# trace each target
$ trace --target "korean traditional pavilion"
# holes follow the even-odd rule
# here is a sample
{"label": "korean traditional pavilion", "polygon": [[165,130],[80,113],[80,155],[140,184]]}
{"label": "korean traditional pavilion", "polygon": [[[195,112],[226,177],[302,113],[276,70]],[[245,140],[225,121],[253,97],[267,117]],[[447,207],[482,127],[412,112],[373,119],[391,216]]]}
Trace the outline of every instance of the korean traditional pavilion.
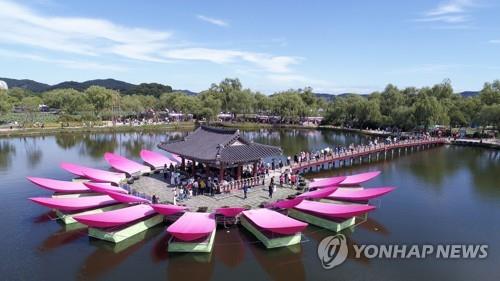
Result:
{"label": "korean traditional pavilion", "polygon": [[[282,155],[282,148],[250,142],[241,136],[239,130],[235,129],[227,129],[204,126],[201,126],[193,132],[187,135],[183,140],[167,143],[163,143],[159,144],[159,148],[171,153],[179,155],[182,160],[182,166],[185,166],[185,160],[190,160],[194,163],[201,163],[208,172],[209,168],[218,170],[220,182],[224,177],[226,169],[236,169],[236,180],[241,179],[242,167],[246,165],[253,164],[253,176],[256,176],[258,163],[265,158]],[[193,165],[193,175],[197,166]]]}

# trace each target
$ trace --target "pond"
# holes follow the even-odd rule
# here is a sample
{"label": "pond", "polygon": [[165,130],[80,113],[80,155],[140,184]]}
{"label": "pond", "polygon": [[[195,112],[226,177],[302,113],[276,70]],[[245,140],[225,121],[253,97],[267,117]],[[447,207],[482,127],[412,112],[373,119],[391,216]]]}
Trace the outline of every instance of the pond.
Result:
{"label": "pond", "polygon": [[[500,256],[500,157],[497,151],[470,147],[444,146],[356,165],[319,172],[318,176],[338,175],[377,170],[383,171],[381,175],[364,185],[368,187],[392,185],[398,189],[376,202],[377,210],[369,214],[367,222],[342,233],[347,236],[348,244],[450,244],[488,244],[488,257],[484,259],[371,259],[364,257],[357,259],[350,254],[343,264],[331,270],[322,269],[317,253],[318,244],[324,238],[335,233],[310,226],[304,234],[301,245],[268,251],[242,228],[218,229],[213,252],[209,254],[170,254],[166,251],[168,239],[164,226],[155,227],[123,244],[113,245],[106,242],[89,239],[85,229],[69,229],[53,220],[53,214],[46,209],[29,201],[27,197],[48,196],[47,192],[28,182],[25,176],[37,176],[68,180],[72,176],[58,167],[61,160],[99,168],[108,168],[101,155],[110,150],[139,161],[139,151],[143,148],[157,150],[156,145],[162,141],[180,139],[187,132],[164,132],[166,133],[62,134],[51,136],[0,139],[0,201],[3,212],[0,240],[1,254],[0,272],[5,280],[157,280],[423,280],[498,280],[500,276],[499,260]],[[369,142],[366,136],[325,130],[262,130],[243,133],[247,138],[256,142],[282,146],[285,155],[292,155],[303,150],[317,150],[329,146]]]}

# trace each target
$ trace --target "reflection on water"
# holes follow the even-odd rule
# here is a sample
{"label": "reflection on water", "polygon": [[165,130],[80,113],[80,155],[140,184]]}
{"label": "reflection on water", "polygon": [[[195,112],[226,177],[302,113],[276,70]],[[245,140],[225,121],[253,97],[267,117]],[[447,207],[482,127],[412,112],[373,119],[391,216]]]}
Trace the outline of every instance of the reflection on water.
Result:
{"label": "reflection on water", "polygon": [[221,262],[229,268],[236,268],[242,263],[245,258],[245,247],[242,240],[240,231],[242,231],[237,227],[233,227],[226,229],[222,229],[217,232],[214,243],[214,254],[217,260]]}
{"label": "reflection on water", "polygon": [[87,227],[79,224],[74,224],[77,226],[67,228],[64,226],[59,230],[45,239],[42,243],[37,249],[41,252],[47,252],[73,242],[87,235]]}
{"label": "reflection on water", "polygon": [[352,133],[341,133],[336,131],[326,130],[296,129],[286,129],[276,130],[263,129],[258,131],[246,131],[242,134],[248,139],[255,142],[278,146],[282,147],[284,155],[294,155],[303,151],[315,151],[336,145],[347,146],[351,144],[357,144],[366,143],[372,138],[361,135]]}
{"label": "reflection on water", "polygon": [[240,228],[241,236],[244,242],[248,247],[260,266],[268,275],[266,279],[269,279],[275,281],[283,281],[292,279],[298,281],[305,280],[305,272],[302,255],[302,244],[290,245],[292,246],[270,249],[266,249],[264,245],[251,234],[243,228]]}
{"label": "reflection on water", "polygon": [[81,143],[81,139],[82,139],[81,135],[72,133],[59,133],[55,135],[56,144],[62,149],[66,150],[70,149]]}
{"label": "reflection on water", "polygon": [[5,141],[0,141],[0,169],[2,170],[6,170],[11,164],[13,156],[15,156],[16,152],[16,150],[15,146],[8,141],[3,140]]}
{"label": "reflection on water", "polygon": [[116,134],[89,134],[84,136],[82,140],[82,144],[80,147],[80,154],[82,155],[89,156],[95,159],[101,159],[105,152],[114,152],[118,144]]}
{"label": "reflection on water", "polygon": [[213,252],[209,253],[170,253],[168,262],[167,267],[167,271],[166,280],[182,280],[205,281],[211,280],[214,270],[215,264],[214,253]]}
{"label": "reflection on water", "polygon": [[37,144],[39,139],[35,137],[31,138],[23,138],[24,149],[26,154],[28,167],[31,168],[35,168],[41,162],[43,154],[41,147]]}
{"label": "reflection on water", "polygon": [[77,275],[79,280],[95,280],[117,267],[131,255],[137,251],[149,241],[155,237],[161,232],[163,231],[163,226],[156,226],[138,234],[121,242],[116,244],[101,240],[90,238],[90,244],[98,248],[86,258]]}
{"label": "reflection on water", "polygon": [[[359,244],[355,242],[351,235],[355,230],[356,227],[351,227],[346,229],[345,229],[340,232],[341,234],[345,235],[348,249],[347,259],[364,264],[369,264],[369,259],[364,255],[363,251],[358,259],[356,256],[356,252],[354,246]],[[329,236],[336,235],[336,233],[331,231],[314,226],[309,226],[304,233],[306,237],[310,238],[316,242],[315,247],[325,238]]]}

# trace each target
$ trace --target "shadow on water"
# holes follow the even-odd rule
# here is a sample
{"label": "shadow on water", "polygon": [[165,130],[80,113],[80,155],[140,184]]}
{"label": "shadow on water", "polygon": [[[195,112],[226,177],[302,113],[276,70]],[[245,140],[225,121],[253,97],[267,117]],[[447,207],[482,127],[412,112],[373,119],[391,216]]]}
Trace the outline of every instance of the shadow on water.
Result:
{"label": "shadow on water", "polygon": [[97,248],[93,253],[87,256],[78,273],[78,280],[95,280],[106,273],[111,271],[127,259],[131,255],[137,251],[149,241],[159,234],[164,229],[164,225],[159,225],[131,237],[119,243],[113,243],[93,238],[89,238],[89,243]]}
{"label": "shadow on water", "polygon": [[52,210],[51,211],[47,211],[47,212],[40,215],[36,217],[34,217],[33,222],[36,223],[44,223],[49,222],[54,220],[52,219],[56,217],[56,212]]}
{"label": "shadow on water", "polygon": [[72,225],[61,225],[61,229],[51,235],[44,240],[38,248],[38,251],[43,252],[41,253],[47,252],[68,244],[81,238],[87,235],[87,227],[83,225],[76,223]]}
{"label": "shadow on water", "polygon": [[[360,257],[356,259],[356,252],[354,249],[354,245],[359,245],[356,241],[352,239],[351,234],[356,228],[350,227],[352,228],[344,229],[338,233],[345,235],[347,243],[348,251],[347,259],[356,261],[362,264],[368,265],[371,261],[362,253]],[[325,238],[329,236],[333,236],[337,234],[337,233],[324,229],[314,226],[309,225],[304,234],[306,236],[310,238],[316,242],[315,248],[317,248],[319,243]]]}
{"label": "shadow on water", "polygon": [[169,253],[169,257],[167,267],[167,276],[166,280],[179,280],[202,281],[212,280],[215,264],[213,251],[209,253]]}
{"label": "shadow on water", "polygon": [[237,227],[233,227],[226,229],[220,229],[217,233],[214,243],[214,254],[217,260],[221,262],[229,268],[236,268],[242,263],[245,258],[245,247],[242,240],[240,231],[242,231]]}
{"label": "shadow on water", "polygon": [[298,244],[286,247],[271,249],[266,249],[264,245],[253,236],[249,232],[242,228],[240,229],[242,241],[246,244],[261,267],[268,275],[271,280],[276,281],[289,280],[293,275],[293,279],[298,281],[305,280],[305,272],[302,254],[302,245]]}
{"label": "shadow on water", "polygon": [[12,163],[12,159],[16,154],[16,147],[8,141],[1,141],[0,144],[0,169],[2,170],[6,170],[10,167]]}

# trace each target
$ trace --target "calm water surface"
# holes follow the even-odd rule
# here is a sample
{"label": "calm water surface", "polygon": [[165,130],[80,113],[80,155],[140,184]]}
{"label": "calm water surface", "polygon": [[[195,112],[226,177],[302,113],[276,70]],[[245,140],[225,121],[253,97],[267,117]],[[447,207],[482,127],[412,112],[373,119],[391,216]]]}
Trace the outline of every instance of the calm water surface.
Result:
{"label": "calm water surface", "polygon": [[[329,270],[322,269],[316,253],[319,240],[333,233],[314,227],[308,227],[301,245],[274,250],[266,250],[250,235],[241,229],[218,230],[213,253],[206,255],[185,254],[175,255],[166,252],[167,238],[162,225],[118,245],[89,239],[85,229],[68,229],[51,219],[53,214],[46,209],[27,201],[28,197],[50,195],[26,180],[25,176],[39,176],[70,180],[72,176],[57,167],[62,160],[100,168],[108,168],[101,155],[108,150],[136,159],[141,148],[156,149],[156,143],[181,138],[186,132],[169,132],[162,134],[82,134],[0,139],[0,205],[3,214],[0,235],[0,280],[138,280],[285,280],[500,280],[500,156],[491,150],[462,147],[442,147],[342,169],[319,173],[320,176],[354,173],[380,169],[383,174],[365,186],[395,185],[399,188],[376,203],[379,208],[369,216],[368,222],[346,232],[350,244],[424,243],[429,244],[450,243],[489,244],[488,258],[481,260],[459,260],[415,259],[407,260],[349,259],[339,267]],[[331,145],[366,142],[366,138],[360,135],[308,130],[266,131],[244,133],[252,141],[282,146],[285,153],[290,155],[306,149],[315,150]]]}

